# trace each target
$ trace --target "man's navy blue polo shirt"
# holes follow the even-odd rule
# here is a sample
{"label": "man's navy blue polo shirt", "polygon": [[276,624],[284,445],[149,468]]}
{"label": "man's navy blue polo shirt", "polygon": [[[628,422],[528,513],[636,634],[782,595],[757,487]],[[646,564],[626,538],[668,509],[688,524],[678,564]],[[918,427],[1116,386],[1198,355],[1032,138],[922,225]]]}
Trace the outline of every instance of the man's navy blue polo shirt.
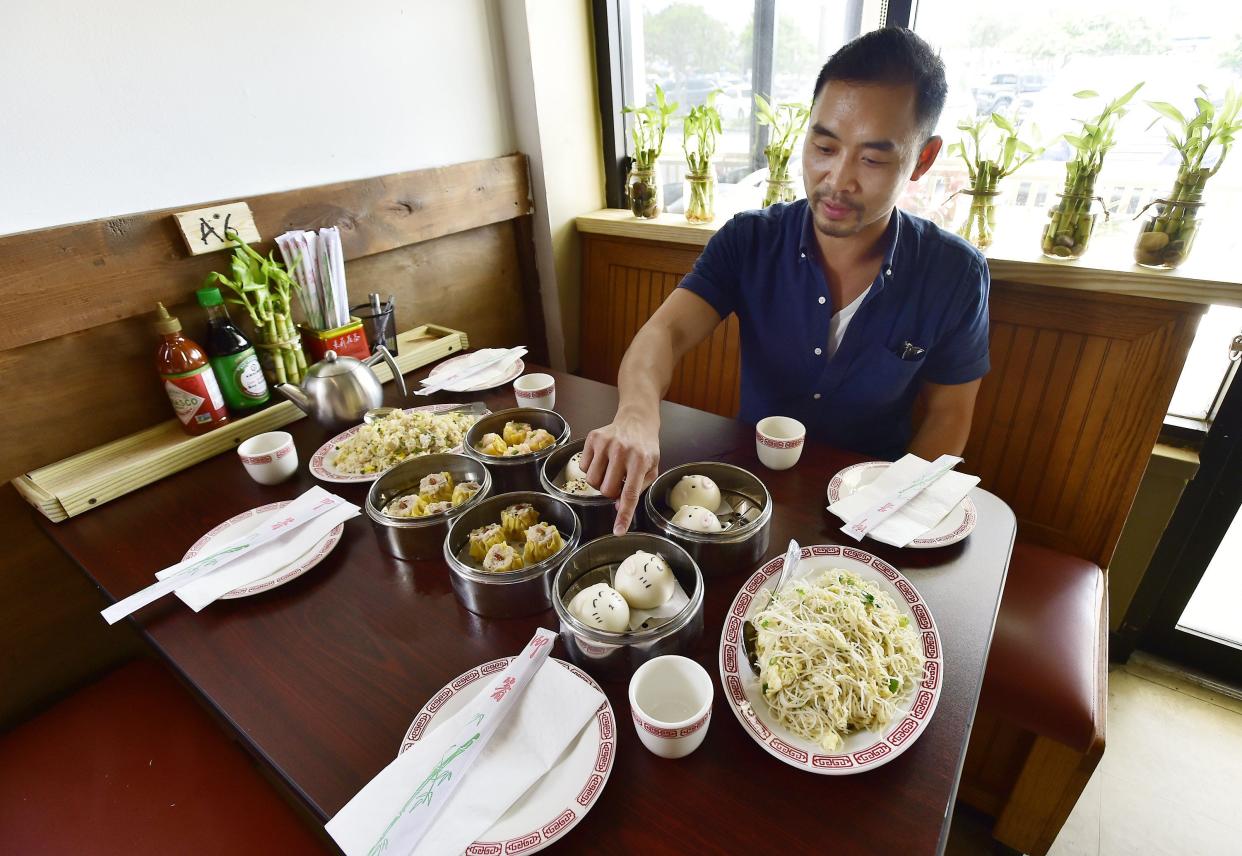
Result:
{"label": "man's navy blue polo shirt", "polygon": [[796,202],[738,214],[718,231],[680,285],[706,300],[724,318],[736,311],[740,324],[742,360],[740,419],[752,424],[769,415],[791,416],[807,426],[808,436],[834,446],[892,460],[904,454],[911,439],[911,407],[923,381],[956,385],[983,377],[989,369],[988,268],[982,255],[971,244],[923,219],[895,209],[886,234],[886,250],[880,271],[853,317],[834,356],[828,357],[829,322],[835,310],[817,255],[814,227],[805,198]]}

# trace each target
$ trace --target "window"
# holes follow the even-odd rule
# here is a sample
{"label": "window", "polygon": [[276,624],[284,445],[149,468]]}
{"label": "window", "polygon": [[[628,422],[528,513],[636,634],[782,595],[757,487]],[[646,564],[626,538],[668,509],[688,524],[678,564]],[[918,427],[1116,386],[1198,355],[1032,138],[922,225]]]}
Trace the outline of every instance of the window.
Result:
{"label": "window", "polygon": [[[880,0],[659,0],[622,0],[628,20],[627,37],[621,40],[622,96],[626,105],[652,103],[656,84],[679,106],[667,132],[657,177],[664,189],[666,212],[681,213],[685,167],[682,117],[689,108],[702,103],[714,91],[724,130],[716,150],[717,219],[761,204],[764,190],[766,130],[755,122],[752,97],[756,91],[776,101],[809,102],[817,74],[829,55],[864,28],[879,26]],[[624,145],[628,155],[630,144],[627,121]],[[794,182],[802,196],[801,181]]]}
{"label": "window", "polygon": [[[1162,3],[1104,0],[1085,5],[1077,0],[1049,0],[1036,6],[1016,0],[921,0],[915,11],[913,28],[942,53],[951,90],[937,132],[949,143],[960,138],[956,123],[999,112],[1044,143],[1076,127],[1074,119],[1089,119],[1103,103],[1144,81],[1118,129],[1118,143],[1107,155],[1096,189],[1111,211],[1111,219],[1097,227],[1092,246],[1114,258],[1130,259],[1137,224],[1132,221],[1145,205],[1170,191],[1178,167],[1178,154],[1168,143],[1162,121],[1145,101],[1166,101],[1190,112],[1200,83],[1209,86],[1209,97],[1219,103],[1228,87],[1242,85],[1242,6],[1214,5],[1209,15],[1199,3],[1175,0]],[[1043,156],[1001,182],[995,248],[1010,255],[1033,255],[1047,210],[1062,187],[1069,146],[1063,141],[1051,143]],[[1230,374],[1228,347],[1232,336],[1242,332],[1242,310],[1217,305],[1204,318],[1170,407],[1170,415],[1210,422]],[[1194,253],[1224,258],[1237,243],[1233,223],[1242,213],[1242,152],[1234,150],[1206,189],[1203,224]],[[901,205],[948,228],[957,228],[969,204],[953,194],[967,185],[963,161],[942,155],[928,174],[908,187]],[[1098,91],[1102,98],[1085,102],[1073,96],[1083,88]]]}

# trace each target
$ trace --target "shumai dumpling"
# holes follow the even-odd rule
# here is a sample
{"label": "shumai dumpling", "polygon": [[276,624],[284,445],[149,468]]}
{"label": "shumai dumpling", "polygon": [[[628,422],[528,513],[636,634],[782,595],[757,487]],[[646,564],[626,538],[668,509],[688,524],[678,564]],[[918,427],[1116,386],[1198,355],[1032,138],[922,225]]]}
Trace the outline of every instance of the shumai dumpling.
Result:
{"label": "shumai dumpling", "polygon": [[487,455],[500,456],[504,454],[507,447],[506,442],[497,433],[487,433],[481,439],[476,449],[480,452]]}
{"label": "shumai dumpling", "polygon": [[491,546],[482,562],[484,570],[493,573],[501,573],[513,571],[523,567],[523,558],[514,547],[506,543]]}
{"label": "shumai dumpling", "polygon": [[526,442],[528,436],[531,432],[531,427],[528,423],[515,422],[511,421],[506,423],[503,429],[503,438],[506,443],[510,445],[517,445]]}
{"label": "shumai dumpling", "polygon": [[566,493],[582,496],[601,496],[600,492],[589,484],[585,479],[569,479],[565,485],[564,489]]}
{"label": "shumai dumpling", "polygon": [[451,500],[453,489],[453,482],[451,474],[446,471],[438,473],[431,473],[421,479],[419,486],[419,494],[427,503],[431,503]]}
{"label": "shumai dumpling", "polygon": [[558,529],[551,523],[539,523],[526,529],[526,542],[523,553],[524,560],[528,565],[545,560],[561,550],[564,544],[562,537]]}
{"label": "shumai dumpling", "polygon": [[503,456],[509,457],[514,456],[527,455],[531,453],[532,449],[525,443],[516,444],[508,446],[503,453]]}
{"label": "shumai dumpling", "polygon": [[520,503],[504,508],[501,512],[501,523],[505,536],[516,541],[524,541],[526,530],[539,522],[539,515],[536,509],[529,503]]}
{"label": "shumai dumpling", "polygon": [[541,428],[530,432],[526,438],[525,443],[531,451],[538,451],[551,446],[555,443],[555,439],[549,432]]}
{"label": "shumai dumpling", "polygon": [[502,527],[498,524],[490,524],[473,530],[469,533],[469,545],[470,555],[476,560],[482,562],[492,547],[505,543],[505,536]]}
{"label": "shumai dumpling", "polygon": [[384,509],[384,513],[390,516],[399,517],[410,517],[419,516],[414,513],[415,508],[421,506],[420,497],[415,494],[408,494],[399,497],[391,501]]}
{"label": "shumai dumpling", "polygon": [[456,485],[452,490],[451,501],[454,506],[457,506],[467,502],[474,497],[481,487],[479,483],[472,481],[467,481]]}

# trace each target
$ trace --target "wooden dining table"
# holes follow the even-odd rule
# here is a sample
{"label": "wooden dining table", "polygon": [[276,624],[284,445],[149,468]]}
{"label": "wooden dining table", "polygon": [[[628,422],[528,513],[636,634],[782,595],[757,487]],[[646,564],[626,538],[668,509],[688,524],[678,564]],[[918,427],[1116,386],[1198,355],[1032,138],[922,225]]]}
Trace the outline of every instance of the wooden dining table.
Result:
{"label": "wooden dining table", "polygon": [[[236,738],[323,823],[394,757],[415,714],[446,683],[476,665],[518,652],[538,626],[558,629],[552,610],[522,618],[487,619],[467,611],[455,598],[444,561],[404,562],[384,553],[365,515],[347,523],[341,541],[319,566],[280,587],[240,599],[217,601],[197,614],[171,596],[142,609],[130,618],[155,650],[235,733]],[[550,853],[935,853],[943,851],[1015,533],[1015,516],[999,498],[975,488],[978,526],[963,542],[932,550],[894,549],[869,540],[860,545],[905,573],[931,609],[941,634],[944,668],[942,696],[927,729],[909,750],[882,767],[853,776],[816,775],[785,765],[757,744],[730,711],[719,682],[718,651],[725,612],[753,568],[722,576],[706,567],[704,635],[688,654],[706,667],[715,682],[714,711],[705,741],[695,753],[678,760],[661,759],[645,749],[632,729],[625,681],[600,681],[619,723],[615,764],[602,794],[579,824],[550,844]],[[201,534],[246,509],[295,497],[317,483],[305,464],[333,433],[304,418],[290,426],[301,464],[295,477],[280,486],[260,486],[248,477],[235,454],[220,455],[60,524],[40,519],[46,532],[111,600],[120,599],[152,583],[155,571],[176,563]],[[662,404],[661,467],[702,460],[728,461],[760,476],[775,502],[768,558],[780,555],[791,537],[803,545],[851,543],[825,508],[828,481],[860,456],[809,441],[796,467],[769,471],[756,458],[753,427],[668,402]],[[576,438],[612,420],[618,398],[615,387],[555,371],[557,411],[567,419]],[[512,387],[400,400],[389,383],[386,403],[405,406],[482,399],[493,411],[515,406]],[[366,484],[328,484],[330,490],[361,506]],[[425,368],[406,377],[416,384]]]}

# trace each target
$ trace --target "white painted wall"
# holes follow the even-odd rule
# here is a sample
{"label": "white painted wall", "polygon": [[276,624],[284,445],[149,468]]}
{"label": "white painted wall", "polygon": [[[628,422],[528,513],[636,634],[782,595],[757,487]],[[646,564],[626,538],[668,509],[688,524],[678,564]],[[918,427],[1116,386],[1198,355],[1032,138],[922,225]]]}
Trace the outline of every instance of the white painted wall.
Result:
{"label": "white painted wall", "polygon": [[551,364],[557,369],[576,369],[579,363],[580,253],[575,217],[604,207],[604,172],[589,0],[500,0],[518,148],[529,156],[534,208],[533,231]]}
{"label": "white painted wall", "polygon": [[496,0],[208,0],[112,0],[90,3],[79,0],[3,1],[0,16],[0,234],[153,209],[264,193],[496,156],[516,150],[505,61]]}

